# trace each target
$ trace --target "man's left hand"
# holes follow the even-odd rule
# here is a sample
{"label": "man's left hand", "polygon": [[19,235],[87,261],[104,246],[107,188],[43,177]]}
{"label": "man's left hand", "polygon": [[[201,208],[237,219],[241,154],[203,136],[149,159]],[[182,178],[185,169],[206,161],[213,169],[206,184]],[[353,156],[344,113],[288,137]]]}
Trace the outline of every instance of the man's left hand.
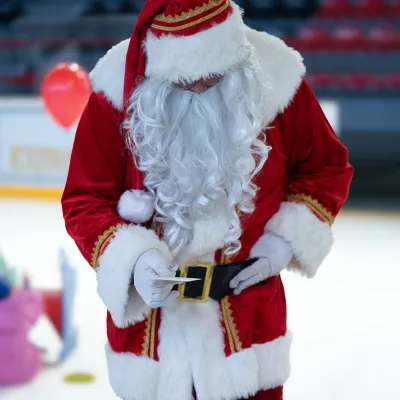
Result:
{"label": "man's left hand", "polygon": [[230,281],[230,287],[234,290],[234,294],[238,295],[244,290],[261,282],[273,276],[278,275],[287,267],[293,256],[293,251],[291,245],[285,240],[267,231],[256,243],[250,253],[250,258],[259,258],[256,262],[249,267],[242,271],[234,278]]}

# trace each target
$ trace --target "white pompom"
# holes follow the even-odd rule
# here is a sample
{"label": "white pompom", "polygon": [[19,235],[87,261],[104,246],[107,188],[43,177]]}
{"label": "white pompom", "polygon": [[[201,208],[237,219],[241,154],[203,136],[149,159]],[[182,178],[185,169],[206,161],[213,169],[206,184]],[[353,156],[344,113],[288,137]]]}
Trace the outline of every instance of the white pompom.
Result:
{"label": "white pompom", "polygon": [[142,223],[146,222],[151,219],[154,212],[154,197],[150,193],[140,190],[129,190],[124,192],[119,201],[118,208],[118,212],[121,217],[128,221],[135,223]]}

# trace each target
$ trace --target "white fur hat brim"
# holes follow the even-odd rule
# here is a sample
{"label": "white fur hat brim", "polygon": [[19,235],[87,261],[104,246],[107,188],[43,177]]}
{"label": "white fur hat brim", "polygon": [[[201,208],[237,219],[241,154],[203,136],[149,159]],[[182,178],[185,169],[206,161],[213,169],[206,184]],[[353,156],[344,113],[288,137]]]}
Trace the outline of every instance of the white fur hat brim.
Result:
{"label": "white fur hat brim", "polygon": [[215,74],[225,74],[233,67],[242,63],[250,57],[251,51],[251,46],[246,37],[241,8],[232,2],[233,11],[224,22],[216,25],[209,29],[190,36],[178,36],[171,34],[165,34],[160,37],[149,31],[144,44],[147,58],[146,73],[147,77],[173,82],[186,81],[194,81]]}

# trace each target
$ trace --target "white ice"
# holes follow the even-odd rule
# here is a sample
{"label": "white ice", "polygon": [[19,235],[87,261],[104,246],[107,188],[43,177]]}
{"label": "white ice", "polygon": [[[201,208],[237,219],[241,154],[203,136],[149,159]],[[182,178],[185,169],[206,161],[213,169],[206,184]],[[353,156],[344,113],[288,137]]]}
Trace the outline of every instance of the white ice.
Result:
{"label": "white ice", "polygon": [[[292,375],[285,388],[285,400],[400,400],[400,263],[398,254],[400,249],[400,218],[393,216],[368,216],[343,213],[337,220],[334,226],[336,245],[315,279],[309,280],[287,273],[283,277],[286,288],[288,303],[288,324],[294,335],[292,354]],[[60,286],[60,277],[57,261],[59,247],[63,247],[79,272],[79,280],[75,319],[79,329],[79,348],[62,366],[45,370],[29,384],[14,388],[0,389],[0,400],[79,400],[83,399],[110,400],[116,398],[109,387],[103,350],[105,341],[105,311],[96,293],[94,273],[81,256],[72,241],[65,232],[59,204],[53,203],[0,200],[0,248],[8,262],[24,270],[31,276],[33,285],[38,288],[56,288]],[[89,372],[96,376],[95,383],[71,385],[63,382],[63,375],[73,372]]]}

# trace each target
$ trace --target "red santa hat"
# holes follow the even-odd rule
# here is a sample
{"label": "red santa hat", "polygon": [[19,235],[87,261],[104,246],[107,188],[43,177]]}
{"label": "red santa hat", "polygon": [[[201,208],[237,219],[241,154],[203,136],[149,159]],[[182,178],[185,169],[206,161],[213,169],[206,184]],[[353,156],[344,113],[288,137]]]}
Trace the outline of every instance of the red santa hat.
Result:
{"label": "red santa hat", "polygon": [[124,104],[128,104],[131,93],[143,77],[152,77],[173,82],[184,81],[194,81],[215,74],[224,74],[232,67],[241,63],[248,58],[250,46],[246,38],[245,27],[240,8],[230,0],[147,0],[137,20],[130,42],[126,59],[124,91]]}

